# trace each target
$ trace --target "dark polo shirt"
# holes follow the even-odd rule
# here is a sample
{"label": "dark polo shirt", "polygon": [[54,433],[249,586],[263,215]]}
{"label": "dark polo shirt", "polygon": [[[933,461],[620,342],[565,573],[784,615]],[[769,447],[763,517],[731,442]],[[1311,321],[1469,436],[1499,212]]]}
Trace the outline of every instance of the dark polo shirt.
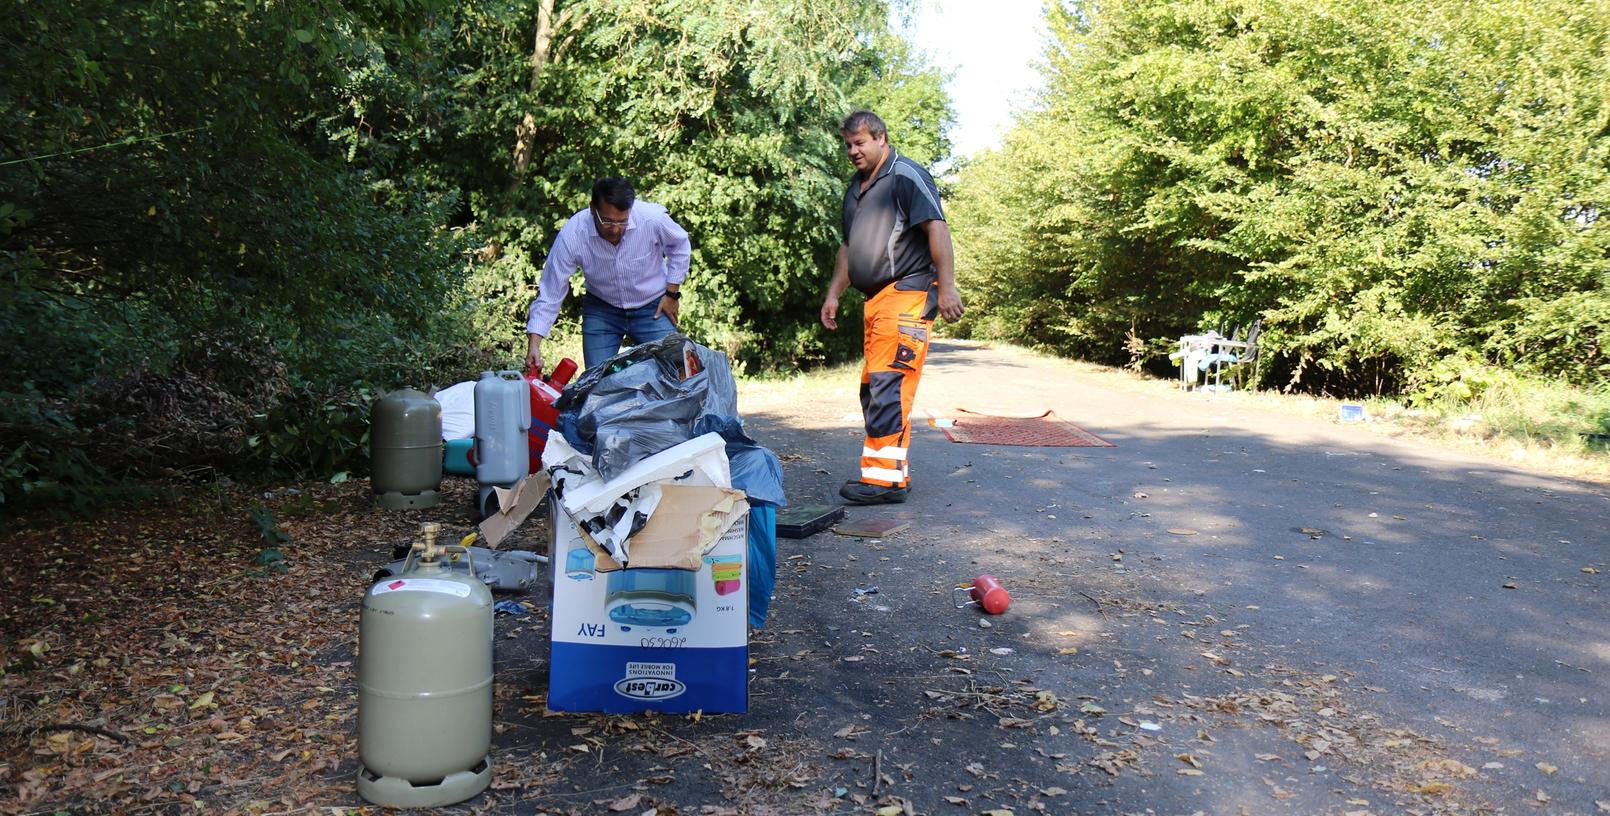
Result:
{"label": "dark polo shirt", "polygon": [[844,194],[842,216],[843,239],[847,248],[850,283],[869,296],[897,281],[900,289],[921,291],[929,288],[938,277],[930,255],[927,234],[919,225],[932,220],[944,220],[937,189],[929,173],[917,163],[896,153],[891,147],[887,158],[866,191],[861,190],[862,173],[858,170],[851,179]]}

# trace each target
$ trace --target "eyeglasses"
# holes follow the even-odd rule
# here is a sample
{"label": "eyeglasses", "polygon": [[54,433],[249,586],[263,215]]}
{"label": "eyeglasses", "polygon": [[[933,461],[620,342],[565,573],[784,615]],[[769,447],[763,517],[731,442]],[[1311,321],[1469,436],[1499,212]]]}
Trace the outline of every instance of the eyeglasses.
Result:
{"label": "eyeglasses", "polygon": [[605,218],[601,216],[596,208],[591,208],[595,219],[600,226],[615,227],[623,227],[627,226],[629,219],[614,220]]}

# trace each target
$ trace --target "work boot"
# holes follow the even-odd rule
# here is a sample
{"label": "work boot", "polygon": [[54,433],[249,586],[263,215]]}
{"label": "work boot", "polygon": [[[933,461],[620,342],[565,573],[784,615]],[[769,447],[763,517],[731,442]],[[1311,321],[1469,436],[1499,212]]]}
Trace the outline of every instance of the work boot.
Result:
{"label": "work boot", "polygon": [[845,484],[838,493],[851,504],[864,505],[891,503],[902,503],[906,501],[908,489],[904,487],[888,487],[852,481]]}

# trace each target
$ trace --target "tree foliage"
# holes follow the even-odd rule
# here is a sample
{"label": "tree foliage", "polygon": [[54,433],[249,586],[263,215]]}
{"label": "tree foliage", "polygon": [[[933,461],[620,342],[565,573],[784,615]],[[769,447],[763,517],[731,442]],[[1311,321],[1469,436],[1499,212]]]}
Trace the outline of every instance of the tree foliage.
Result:
{"label": "tree foliage", "polygon": [[[825,336],[811,327],[835,246],[838,196],[847,171],[832,124],[857,101],[870,98],[896,112],[890,124],[941,159],[949,112],[936,75],[889,35],[883,0],[655,0],[542,0],[523,4],[397,0],[341,2],[9,0],[0,39],[5,44],[0,117],[0,339],[19,352],[0,361],[0,500],[148,475],[287,472],[309,475],[363,467],[368,399],[397,385],[449,384],[489,365],[512,365],[547,244],[602,174],[634,178],[642,198],[663,203],[692,233],[695,253],[683,329],[757,369],[839,359],[856,348],[854,336]],[[573,303],[559,330],[575,331]]]}
{"label": "tree foliage", "polygon": [[1278,384],[1351,394],[1417,387],[1439,361],[1458,359],[1588,383],[1610,380],[1610,233],[1603,215],[1610,196],[1609,12],[1603,4],[1547,0],[1485,4],[1341,0],[1295,5],[1262,0],[1119,1],[1051,4],[1044,103],[1010,133],[1005,147],[965,170],[952,208],[964,271],[975,292],[974,332],[1037,342],[1097,359],[1120,360],[1130,331],[1159,344],[1186,331],[1264,321],[1264,349],[1276,355]]}

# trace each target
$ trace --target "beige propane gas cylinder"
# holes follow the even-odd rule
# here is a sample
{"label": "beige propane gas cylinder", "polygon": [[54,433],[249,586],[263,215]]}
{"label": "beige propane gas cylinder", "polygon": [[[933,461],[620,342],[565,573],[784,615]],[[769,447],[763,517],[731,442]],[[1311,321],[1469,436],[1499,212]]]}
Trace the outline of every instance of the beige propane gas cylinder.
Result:
{"label": "beige propane gas cylinder", "polygon": [[391,807],[439,807],[477,796],[489,785],[493,697],[493,597],[471,568],[467,574],[449,570],[441,558],[450,550],[467,551],[462,547],[437,547],[438,524],[427,523],[400,574],[375,583],[365,596],[361,611],[358,667],[359,703],[359,794],[374,804]]}
{"label": "beige propane gas cylinder", "polygon": [[440,501],[439,489],[442,479],[442,413],[440,404],[432,397],[414,389],[404,388],[390,393],[375,402],[371,411],[370,439],[371,457],[371,484],[379,504],[386,509],[416,509],[434,506]]}

